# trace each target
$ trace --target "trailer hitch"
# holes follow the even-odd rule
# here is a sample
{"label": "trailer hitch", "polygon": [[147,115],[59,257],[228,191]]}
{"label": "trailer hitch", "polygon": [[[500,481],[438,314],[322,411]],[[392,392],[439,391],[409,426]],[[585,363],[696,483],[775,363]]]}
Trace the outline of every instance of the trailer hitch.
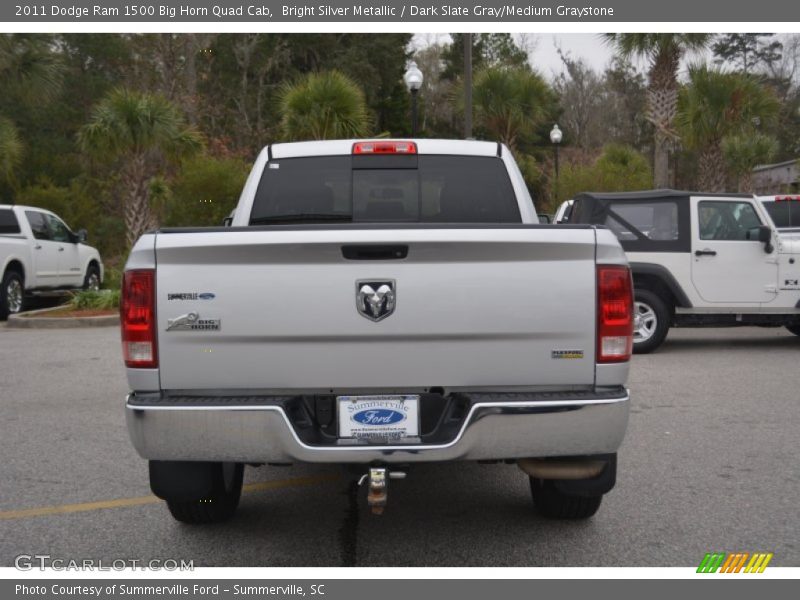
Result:
{"label": "trailer hitch", "polygon": [[382,515],[388,501],[388,485],[389,479],[404,479],[407,474],[403,471],[390,471],[385,467],[370,467],[369,471],[360,478],[358,484],[359,486],[363,485],[365,481],[368,483],[368,493],[367,500],[373,514],[378,515]]}

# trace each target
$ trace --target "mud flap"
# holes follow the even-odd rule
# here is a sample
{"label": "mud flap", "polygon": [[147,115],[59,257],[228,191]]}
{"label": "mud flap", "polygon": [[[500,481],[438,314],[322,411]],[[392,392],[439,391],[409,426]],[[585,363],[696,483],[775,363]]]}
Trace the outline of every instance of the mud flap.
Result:
{"label": "mud flap", "polygon": [[219,463],[195,461],[164,461],[150,460],[149,465],[150,486],[154,495],[162,499],[180,502],[198,500],[211,496],[215,488],[215,482],[219,475]]}
{"label": "mud flap", "polygon": [[563,479],[552,481],[555,487],[560,493],[578,496],[591,497],[602,495],[613,489],[616,481],[617,453],[613,454],[591,456],[591,460],[602,460],[606,461],[606,465],[602,472],[595,477],[588,479],[567,480]]}

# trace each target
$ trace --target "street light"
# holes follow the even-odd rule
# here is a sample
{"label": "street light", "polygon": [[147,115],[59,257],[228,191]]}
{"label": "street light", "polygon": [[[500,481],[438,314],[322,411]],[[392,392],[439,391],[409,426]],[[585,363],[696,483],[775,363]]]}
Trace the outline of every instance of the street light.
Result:
{"label": "street light", "polygon": [[409,66],[403,77],[406,86],[412,97],[412,137],[416,137],[417,133],[417,96],[424,79],[423,74],[418,68],[416,62],[412,61]]}
{"label": "street light", "polygon": [[550,139],[554,148],[554,166],[555,170],[554,193],[554,200],[558,200],[558,189],[559,167],[559,146],[563,138],[563,133],[557,124],[554,124],[553,128],[550,133]]}

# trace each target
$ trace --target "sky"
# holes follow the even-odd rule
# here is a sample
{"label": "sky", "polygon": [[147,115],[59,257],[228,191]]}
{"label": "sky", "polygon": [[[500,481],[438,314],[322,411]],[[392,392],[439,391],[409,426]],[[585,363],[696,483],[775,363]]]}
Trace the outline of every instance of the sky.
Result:
{"label": "sky", "polygon": [[[569,53],[574,58],[584,58],[590,66],[597,70],[602,70],[611,58],[612,52],[604,43],[597,34],[573,33],[556,34],[546,33],[537,33],[533,34],[513,34],[518,43],[525,45],[532,44],[533,48],[529,54],[532,66],[549,79],[562,71],[563,66],[555,47],[560,46],[565,53]],[[448,34],[419,33],[414,36],[411,43],[412,47],[424,47],[437,41],[444,42],[451,40]]]}
{"label": "sky", "polygon": [[[532,50],[529,53],[531,65],[548,79],[552,79],[563,71],[563,64],[557,52],[557,47],[561,48],[564,53],[575,59],[584,59],[588,65],[597,71],[602,71],[609,64],[614,51],[606,44],[598,33],[545,33],[523,34],[513,34],[518,44],[532,46]],[[449,34],[417,33],[412,40],[411,46],[417,48],[426,46],[437,41],[445,42],[450,40]],[[646,63],[642,60],[634,60],[633,64],[641,71],[646,70]],[[695,60],[699,57],[687,57],[688,60]]]}
{"label": "sky", "polygon": [[557,51],[559,46],[565,54],[569,54],[573,58],[583,58],[595,71],[602,71],[612,58],[613,52],[600,38],[600,34],[569,33],[559,34],[541,33],[535,35],[536,45],[531,55],[531,65],[546,77],[550,78],[562,71],[563,65]]}

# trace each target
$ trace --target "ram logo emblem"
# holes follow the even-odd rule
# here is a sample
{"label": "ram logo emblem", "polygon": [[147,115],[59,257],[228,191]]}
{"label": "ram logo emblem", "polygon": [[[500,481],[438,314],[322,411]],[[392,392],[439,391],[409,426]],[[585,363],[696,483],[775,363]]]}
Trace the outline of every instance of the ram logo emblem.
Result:
{"label": "ram logo emblem", "polygon": [[396,286],[394,280],[360,280],[356,282],[356,303],[358,312],[364,317],[376,322],[386,318],[394,312],[396,304]]}

